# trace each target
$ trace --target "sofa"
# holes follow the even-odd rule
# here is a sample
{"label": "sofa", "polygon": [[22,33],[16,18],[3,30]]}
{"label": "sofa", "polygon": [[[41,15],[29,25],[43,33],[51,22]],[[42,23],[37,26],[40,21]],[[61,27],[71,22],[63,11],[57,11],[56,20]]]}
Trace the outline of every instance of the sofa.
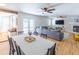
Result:
{"label": "sofa", "polygon": [[64,33],[58,30],[49,28],[46,26],[41,26],[43,27],[38,27],[36,28],[36,32],[41,35],[42,34],[46,34],[48,38],[49,37],[52,38],[56,40],[60,40],[59,41],[63,40],[64,36]]}

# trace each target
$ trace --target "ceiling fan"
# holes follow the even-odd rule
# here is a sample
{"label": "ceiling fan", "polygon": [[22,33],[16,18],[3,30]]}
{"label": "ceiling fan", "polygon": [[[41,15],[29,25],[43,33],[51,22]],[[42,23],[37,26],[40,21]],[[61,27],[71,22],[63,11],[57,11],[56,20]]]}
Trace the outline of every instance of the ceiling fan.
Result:
{"label": "ceiling fan", "polygon": [[40,8],[45,12],[50,13],[54,13],[52,11],[56,10],[54,9],[56,8],[50,8],[52,9],[45,7],[44,8]]}
{"label": "ceiling fan", "polygon": [[43,7],[40,9],[44,12],[41,14],[48,13],[54,13],[52,12],[56,10],[54,7],[61,5],[60,3],[57,4],[53,4],[55,5],[48,4],[47,7]]}

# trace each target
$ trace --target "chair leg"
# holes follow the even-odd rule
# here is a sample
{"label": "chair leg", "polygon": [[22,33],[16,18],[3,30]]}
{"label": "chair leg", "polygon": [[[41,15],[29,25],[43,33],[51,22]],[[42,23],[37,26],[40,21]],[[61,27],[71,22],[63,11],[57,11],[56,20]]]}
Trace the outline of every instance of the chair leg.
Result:
{"label": "chair leg", "polygon": [[46,54],[47,55],[49,55],[49,48]]}
{"label": "chair leg", "polygon": [[21,51],[19,46],[16,46],[17,55],[21,55]]}
{"label": "chair leg", "polygon": [[15,49],[14,50],[12,46],[10,46],[9,55],[14,55]]}
{"label": "chair leg", "polygon": [[19,46],[18,48],[20,56],[21,54],[21,50]]}
{"label": "chair leg", "polygon": [[10,46],[9,55],[13,54],[12,53],[11,48],[11,44]]}
{"label": "chair leg", "polygon": [[9,51],[9,55],[11,55],[11,48]]}

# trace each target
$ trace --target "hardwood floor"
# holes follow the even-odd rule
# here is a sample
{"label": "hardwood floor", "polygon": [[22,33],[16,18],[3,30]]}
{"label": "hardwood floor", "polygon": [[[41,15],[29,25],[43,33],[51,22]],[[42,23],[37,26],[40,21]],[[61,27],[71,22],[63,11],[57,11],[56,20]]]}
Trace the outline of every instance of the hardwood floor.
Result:
{"label": "hardwood floor", "polygon": [[63,41],[58,41],[53,39],[47,38],[50,40],[56,42],[56,48],[55,52],[56,50],[56,55],[79,55],[79,41],[76,41],[74,38],[72,33],[71,32],[68,39],[61,40]]}
{"label": "hardwood floor", "polygon": [[0,32],[0,42],[8,40],[7,35],[8,37],[8,33],[6,32]]}
{"label": "hardwood floor", "polygon": [[9,55],[9,44],[7,40],[6,42],[0,43],[0,55]]}
{"label": "hardwood floor", "polygon": [[9,44],[7,34],[5,31],[4,33],[0,33],[0,55],[8,55],[9,53]]}
{"label": "hardwood floor", "polygon": [[[56,42],[56,55],[79,55],[79,41],[75,41],[72,35],[69,35],[71,36],[67,39],[62,40],[64,41],[58,41],[48,38],[46,38]],[[0,44],[0,55],[8,55],[9,53],[9,45],[8,41],[5,42],[1,43]],[[3,37],[0,33],[1,37],[0,35],[0,41],[2,41],[7,40],[7,34],[6,35],[4,32]]]}
{"label": "hardwood floor", "polygon": [[73,35],[69,35],[71,36],[69,38],[62,41],[57,41],[56,44],[57,42],[56,53],[58,55],[79,55],[79,41],[75,41],[75,38],[74,40]]}

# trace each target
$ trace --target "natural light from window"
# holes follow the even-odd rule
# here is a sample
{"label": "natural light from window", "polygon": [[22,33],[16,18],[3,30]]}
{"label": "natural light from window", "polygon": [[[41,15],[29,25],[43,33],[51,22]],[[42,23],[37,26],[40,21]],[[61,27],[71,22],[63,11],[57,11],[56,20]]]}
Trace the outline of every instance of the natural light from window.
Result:
{"label": "natural light from window", "polygon": [[29,31],[32,32],[34,31],[34,20],[32,19],[28,19],[24,18],[23,21],[23,29],[24,33],[28,33]]}
{"label": "natural light from window", "polygon": [[16,27],[16,15],[8,13],[2,12],[0,12],[0,32],[6,32],[13,27]]}

